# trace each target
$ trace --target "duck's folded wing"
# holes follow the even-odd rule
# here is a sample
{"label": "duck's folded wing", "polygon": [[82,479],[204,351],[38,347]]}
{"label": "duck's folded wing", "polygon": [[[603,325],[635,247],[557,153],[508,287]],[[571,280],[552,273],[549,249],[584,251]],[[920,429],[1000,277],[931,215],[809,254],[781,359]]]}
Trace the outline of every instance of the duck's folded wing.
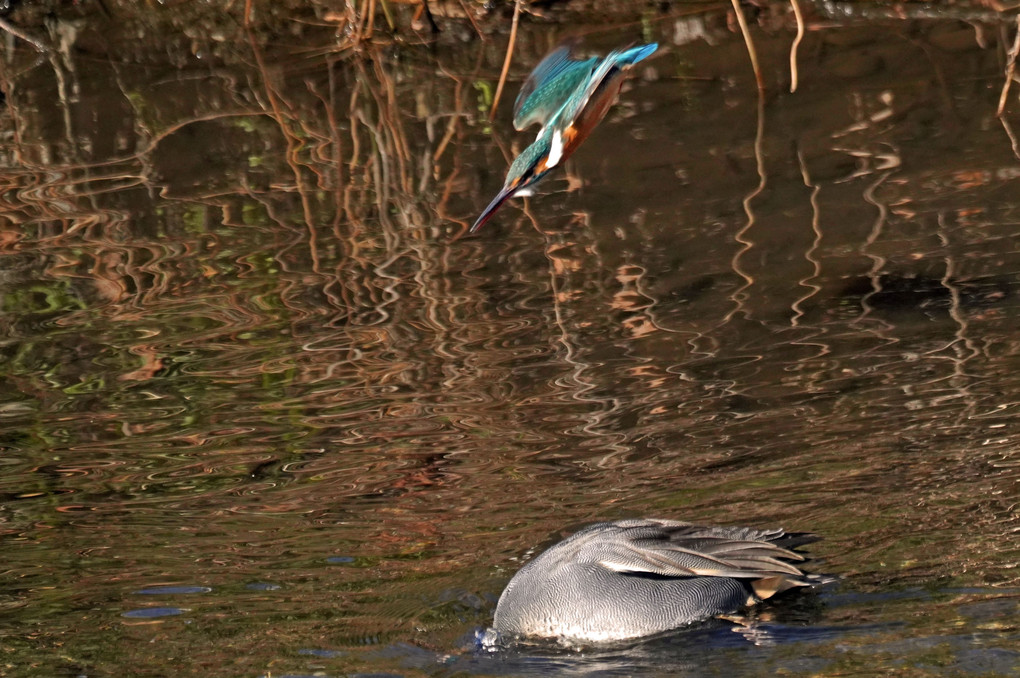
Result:
{"label": "duck's folded wing", "polygon": [[622,521],[612,539],[591,537],[581,549],[579,560],[597,563],[601,566],[619,573],[668,577],[714,576],[755,579],[775,576],[801,578],[805,574],[791,562],[803,561],[804,557],[773,542],[783,542],[785,534],[782,530],[757,530],[749,528],[728,528],[704,527],[675,521],[644,520]]}
{"label": "duck's folded wing", "polygon": [[712,554],[675,545],[665,545],[658,543],[650,547],[634,542],[609,545],[603,548],[596,561],[601,566],[616,572],[628,574],[641,574],[668,577],[712,576],[751,579],[781,575],[799,576],[803,574],[800,569],[782,560],[788,552],[777,547],[762,548],[759,542],[731,542],[728,549]]}

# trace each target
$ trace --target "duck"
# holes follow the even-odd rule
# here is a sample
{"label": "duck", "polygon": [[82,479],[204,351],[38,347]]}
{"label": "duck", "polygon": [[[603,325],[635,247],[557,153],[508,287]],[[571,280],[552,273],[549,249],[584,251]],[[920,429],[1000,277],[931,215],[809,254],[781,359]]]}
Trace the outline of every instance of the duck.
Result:
{"label": "duck", "polygon": [[781,529],[709,526],[659,518],[638,518],[595,523],[587,526],[528,561],[512,578],[498,600],[491,632],[496,644],[505,644],[520,640],[551,640],[567,645],[588,645],[630,640],[659,633],[734,612],[790,589],[817,586],[835,580],[831,576],[806,573],[796,565],[806,559],[792,548],[819,540],[811,533],[788,533]]}

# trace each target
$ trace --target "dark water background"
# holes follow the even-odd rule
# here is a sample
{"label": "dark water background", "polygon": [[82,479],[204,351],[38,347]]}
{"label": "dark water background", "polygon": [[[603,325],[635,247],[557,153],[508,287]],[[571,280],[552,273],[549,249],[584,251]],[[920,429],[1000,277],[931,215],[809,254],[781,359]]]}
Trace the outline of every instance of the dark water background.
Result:
{"label": "dark water background", "polygon": [[[506,16],[489,17],[484,43],[465,20],[439,15],[445,33],[431,46],[406,36],[351,50],[323,7],[275,8],[273,31],[188,22],[179,15],[52,18],[30,30],[57,50],[43,55],[12,39],[3,50],[0,164],[0,549],[0,674],[13,676],[348,675],[1015,675],[1020,669],[1020,436],[1020,161],[1010,136],[1020,123],[1015,89],[1001,121],[995,116],[1015,24],[939,18],[862,20],[813,12],[799,55],[799,90],[788,93],[792,20],[787,7],[763,10],[752,28],[769,91],[759,100],[743,42],[724,12],[665,5],[634,17],[524,16],[508,87],[494,124],[485,121],[506,48]],[[497,594],[525,557],[572,525],[637,514],[820,533],[810,568],[843,577],[819,593],[782,597],[750,613],[750,629],[722,621],[631,646],[583,653],[529,650],[487,654],[474,650],[473,633],[490,623]],[[577,32],[598,50],[645,39],[661,42],[600,128],[535,199],[510,203],[475,237],[458,237],[502,184],[508,161],[529,139],[511,132],[509,108],[522,77],[563,36]]]}

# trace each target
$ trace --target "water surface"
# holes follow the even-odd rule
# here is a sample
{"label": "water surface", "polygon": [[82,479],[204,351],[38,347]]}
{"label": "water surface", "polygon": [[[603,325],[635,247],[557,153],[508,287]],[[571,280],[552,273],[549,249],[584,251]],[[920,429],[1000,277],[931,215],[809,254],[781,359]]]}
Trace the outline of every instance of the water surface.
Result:
{"label": "water surface", "polygon": [[[1020,162],[1009,136],[1020,121],[1015,94],[998,120],[1005,32],[952,20],[814,20],[800,50],[798,92],[789,94],[790,17],[760,15],[753,32],[769,90],[759,99],[743,43],[721,14],[675,13],[621,26],[571,26],[600,48],[655,38],[663,47],[637,70],[619,105],[539,197],[507,204],[476,238],[460,236],[502,184],[509,159],[529,138],[511,133],[509,102],[526,73],[568,29],[533,17],[522,22],[510,83],[494,123],[485,121],[506,45],[504,33],[481,43],[457,20],[434,46],[381,44],[353,53],[340,50],[329,27],[292,16],[287,34],[246,38],[242,30],[149,33],[141,45],[97,23],[83,23],[66,49],[41,59],[22,43],[5,51],[0,252],[3,393],[0,397],[3,647],[9,675],[628,675],[1011,675],[1020,669],[1017,416],[1020,366]],[[717,622],[631,646],[579,653],[536,647],[491,654],[475,650],[473,634],[490,623],[497,595],[525,557],[578,523],[635,514],[816,532],[810,568],[842,577],[821,591],[778,598],[739,623]]]}

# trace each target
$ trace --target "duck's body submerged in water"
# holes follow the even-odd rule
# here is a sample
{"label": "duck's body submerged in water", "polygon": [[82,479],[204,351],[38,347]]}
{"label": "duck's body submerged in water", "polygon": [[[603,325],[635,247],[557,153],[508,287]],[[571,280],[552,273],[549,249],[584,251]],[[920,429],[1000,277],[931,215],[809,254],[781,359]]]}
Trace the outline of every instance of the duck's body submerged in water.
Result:
{"label": "duck's body submerged in water", "polygon": [[810,535],[741,527],[711,527],[661,519],[634,519],[592,524],[546,550],[519,570],[500,596],[493,625],[501,643],[524,638],[551,639],[570,644],[604,643],[646,636],[732,612],[790,588],[812,586],[833,580],[829,577],[807,574],[791,563],[804,561],[804,557],[790,549],[817,539]]}
{"label": "duck's body submerged in water", "polygon": [[632,66],[655,52],[657,44],[647,45],[612,51],[605,58],[571,59],[569,46],[562,46],[545,57],[527,79],[515,103],[514,126],[518,131],[538,122],[542,127],[535,141],[516,158],[509,169],[504,186],[472,225],[471,233],[480,228],[509,197],[530,195],[534,184],[573,153],[605,115],[618,96],[625,76]]}

